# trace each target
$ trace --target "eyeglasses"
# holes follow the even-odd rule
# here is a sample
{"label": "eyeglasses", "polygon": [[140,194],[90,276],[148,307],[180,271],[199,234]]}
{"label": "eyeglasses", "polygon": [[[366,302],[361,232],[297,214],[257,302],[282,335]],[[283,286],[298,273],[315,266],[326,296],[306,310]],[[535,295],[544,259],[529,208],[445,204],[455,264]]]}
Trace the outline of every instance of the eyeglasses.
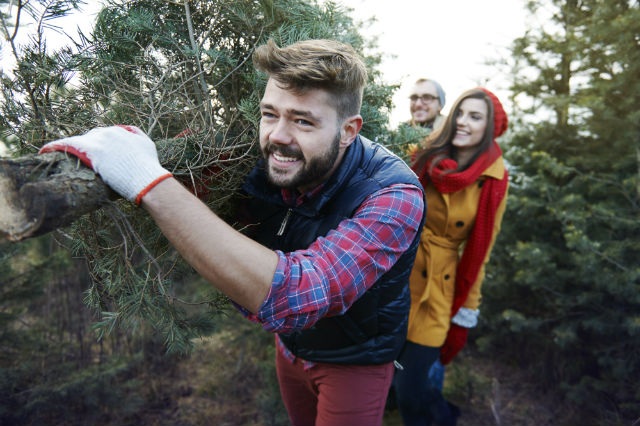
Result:
{"label": "eyeglasses", "polygon": [[414,94],[410,96],[409,97],[410,101],[413,102],[417,102],[418,99],[422,100],[424,103],[431,102],[439,98],[430,94],[426,94],[418,95]]}

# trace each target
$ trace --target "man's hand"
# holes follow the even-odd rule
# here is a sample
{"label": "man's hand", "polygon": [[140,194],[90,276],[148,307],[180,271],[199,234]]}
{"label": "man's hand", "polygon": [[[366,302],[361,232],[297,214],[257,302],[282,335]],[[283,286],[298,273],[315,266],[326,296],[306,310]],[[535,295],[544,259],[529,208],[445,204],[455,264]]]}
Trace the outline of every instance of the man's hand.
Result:
{"label": "man's hand", "polygon": [[458,353],[462,349],[466,343],[468,334],[468,328],[460,326],[454,323],[451,323],[445,342],[440,351],[440,360],[443,365],[448,364]]}
{"label": "man's hand", "polygon": [[95,128],[83,135],[60,139],[49,143],[42,147],[40,153],[55,151],[68,152],[76,156],[85,164],[90,167],[101,176],[105,183],[126,199],[140,204],[141,198],[158,183],[172,175],[160,165],[155,145],[151,139],[141,130],[134,126],[110,126],[112,127]]}

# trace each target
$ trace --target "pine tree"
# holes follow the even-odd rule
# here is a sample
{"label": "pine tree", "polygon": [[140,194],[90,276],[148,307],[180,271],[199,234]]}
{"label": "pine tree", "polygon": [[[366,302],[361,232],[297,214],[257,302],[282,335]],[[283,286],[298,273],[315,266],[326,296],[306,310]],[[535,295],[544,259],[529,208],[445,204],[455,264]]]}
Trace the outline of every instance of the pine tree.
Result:
{"label": "pine tree", "polygon": [[512,177],[508,208],[492,260],[492,267],[485,287],[484,312],[491,337],[479,340],[482,345],[492,340],[499,353],[531,365],[544,385],[564,392],[568,402],[580,407],[580,424],[622,423],[636,419],[639,411],[640,345],[640,225],[638,149],[640,141],[640,49],[637,42],[640,31],[640,9],[638,2],[622,0],[604,1],[553,0],[527,2],[533,16],[552,15],[546,26],[530,30],[513,44],[513,100],[523,113],[517,117],[506,154]]}
{"label": "pine tree", "polygon": [[[335,38],[350,42],[360,53],[370,46],[361,38],[345,10],[330,2],[322,6],[311,2],[289,1],[111,1],[98,17],[95,28],[73,45],[53,51],[46,48],[46,36],[39,31],[26,46],[15,45],[16,68],[0,73],[0,139],[8,144],[14,157],[32,153],[49,140],[80,133],[97,125],[132,123],[148,131],[158,145],[163,163],[217,212],[234,225],[234,203],[240,183],[256,159],[257,103],[266,80],[251,67],[252,49],[272,37],[281,45],[312,37]],[[100,424],[134,422],[141,408],[165,396],[161,382],[175,362],[162,351],[188,351],[193,337],[205,335],[232,322],[217,315],[228,308],[227,301],[183,262],[141,210],[119,201],[108,205],[55,234],[14,244],[0,243],[0,291],[2,298],[0,321],[0,341],[7,355],[0,366],[0,392],[5,403],[0,409],[0,424]],[[383,141],[388,140],[386,113],[391,106],[392,87],[377,84],[379,57],[366,55],[370,76],[363,109],[365,135]],[[261,411],[268,412],[275,425],[282,413],[271,394],[274,373],[264,365],[255,366],[253,357],[245,362],[264,371],[265,388],[258,393]],[[38,15],[61,16],[81,2],[67,1],[33,1],[28,4],[37,21]],[[23,252],[30,252],[36,265],[21,263],[31,271],[20,279],[14,277]],[[79,307],[81,297],[96,312],[97,320]],[[37,322],[24,325],[19,336],[14,330],[26,317]],[[268,351],[263,332],[255,344]],[[18,2],[14,5],[26,13],[27,2]],[[151,326],[157,330],[156,339],[148,337]],[[100,340],[89,330],[92,322]],[[63,249],[53,240],[65,241]],[[15,22],[15,14],[3,22]]]}
{"label": "pine tree", "polygon": [[[96,126],[127,123],[143,128],[157,143],[162,164],[220,215],[235,225],[234,207],[240,185],[257,158],[256,131],[259,118],[258,104],[266,78],[254,70],[250,59],[254,48],[272,37],[280,46],[307,38],[330,38],[350,42],[359,53],[372,46],[360,36],[346,10],[335,4],[288,0],[232,1],[221,0],[170,2],[155,0],[111,1],[98,16],[94,30],[74,46],[50,54],[34,43],[20,52],[16,77],[3,76],[1,88],[4,99],[0,124],[9,130],[17,154],[33,152],[46,141],[81,132]],[[86,302],[102,315],[96,326],[103,335],[118,326],[134,329],[140,321],[153,324],[165,339],[169,350],[188,351],[191,339],[216,329],[216,316],[227,307],[225,299],[204,282],[179,257],[145,213],[125,202],[114,203],[77,221],[66,231],[73,238],[72,253],[88,258],[92,283],[86,294]],[[379,56],[364,55],[369,71],[369,84],[364,97],[362,134],[383,142],[389,139],[387,119],[393,88],[377,84]]]}

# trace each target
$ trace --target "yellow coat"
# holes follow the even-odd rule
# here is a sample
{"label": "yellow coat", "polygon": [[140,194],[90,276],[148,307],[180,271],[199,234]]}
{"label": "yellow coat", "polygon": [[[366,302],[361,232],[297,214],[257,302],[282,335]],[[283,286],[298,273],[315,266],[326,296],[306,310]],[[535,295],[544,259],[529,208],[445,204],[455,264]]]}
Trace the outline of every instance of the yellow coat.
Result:
{"label": "yellow coat", "polygon": [[[449,194],[440,194],[431,183],[425,189],[427,214],[414,266],[410,274],[411,308],[409,318],[408,340],[425,346],[440,347],[444,342],[449,328],[451,308],[454,296],[457,264],[462,254],[464,245],[474,223],[484,175],[501,180],[504,176],[505,167],[502,157],[498,157],[483,173],[476,183],[458,192]],[[484,263],[463,307],[471,309],[478,309],[481,297],[480,290],[489,256],[499,230],[506,205],[506,194],[497,210],[492,238]]]}

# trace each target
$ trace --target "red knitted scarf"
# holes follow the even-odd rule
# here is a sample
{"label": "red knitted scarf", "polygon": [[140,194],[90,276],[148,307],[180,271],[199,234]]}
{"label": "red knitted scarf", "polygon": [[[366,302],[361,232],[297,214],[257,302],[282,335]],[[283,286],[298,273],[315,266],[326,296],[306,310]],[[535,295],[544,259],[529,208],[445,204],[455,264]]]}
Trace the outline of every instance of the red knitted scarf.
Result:
{"label": "red knitted scarf", "polygon": [[[453,317],[466,300],[472,286],[476,280],[489,248],[492,239],[495,216],[497,209],[505,195],[508,183],[508,173],[505,168],[504,178],[500,180],[488,178],[483,183],[474,225],[466,243],[463,254],[457,266],[454,301],[452,306],[451,317]],[[428,162],[418,175],[424,187],[430,181],[440,193],[452,193],[457,192],[476,182],[481,175],[502,153],[495,140],[492,147],[483,153],[470,167],[463,171],[444,174],[448,170],[456,170],[457,162],[450,159],[443,160],[429,172],[430,166]]]}

